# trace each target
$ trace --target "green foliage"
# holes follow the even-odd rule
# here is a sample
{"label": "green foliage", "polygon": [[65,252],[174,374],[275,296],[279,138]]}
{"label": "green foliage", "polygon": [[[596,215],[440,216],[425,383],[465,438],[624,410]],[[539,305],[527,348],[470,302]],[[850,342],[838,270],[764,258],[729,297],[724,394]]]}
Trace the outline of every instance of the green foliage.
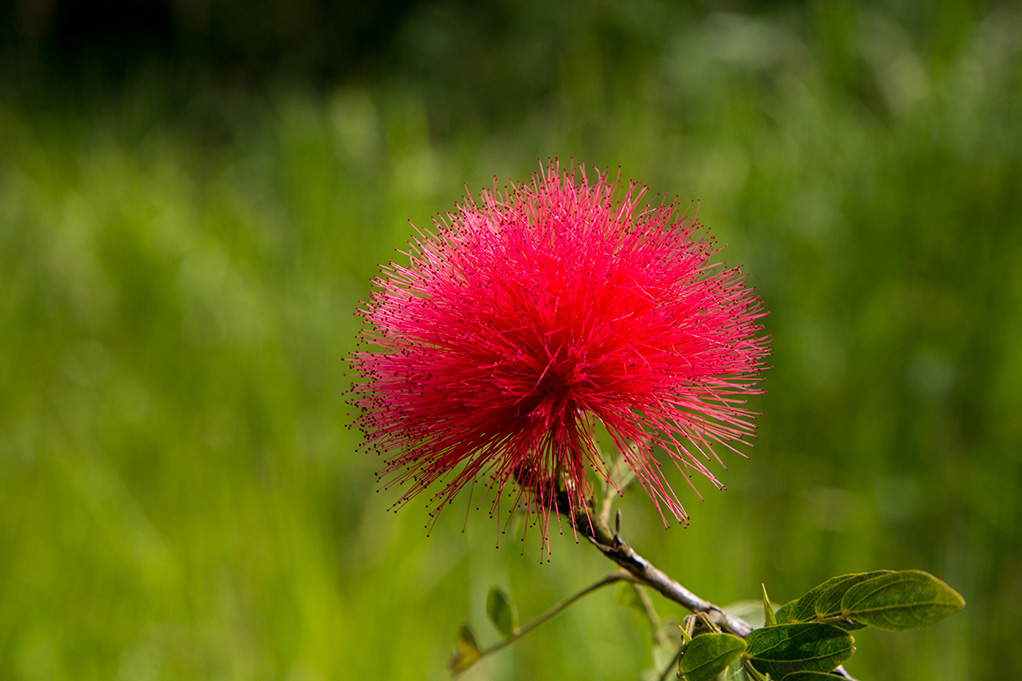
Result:
{"label": "green foliage", "polygon": [[493,586],[487,596],[486,610],[488,618],[500,634],[506,639],[511,637],[518,632],[518,616],[516,607],[507,594],[500,587]]}
{"label": "green foliage", "polygon": [[449,664],[449,668],[452,673],[456,674],[466,670],[474,664],[481,656],[481,652],[476,641],[474,633],[468,624],[464,624],[460,627],[456,643],[456,647],[455,652]]}
{"label": "green foliage", "polygon": [[854,640],[850,634],[839,627],[822,623],[790,623],[754,630],[746,639],[747,655],[755,668],[779,681],[789,674],[798,671],[812,671],[829,672],[849,658],[854,651]]}
{"label": "green foliage", "polygon": [[810,621],[817,618],[838,617],[840,613],[840,608],[834,611],[835,606],[839,606],[844,595],[848,588],[860,582],[883,574],[887,574],[892,571],[883,570],[863,573],[844,575],[832,578],[812,589],[796,601],[785,605],[777,614],[777,621],[781,623],[789,622]]}
{"label": "green foliage", "polygon": [[842,617],[848,619],[850,613],[842,607],[842,602],[845,595],[852,588],[864,582],[892,573],[892,571],[881,570],[877,571],[847,575],[829,581],[829,587],[818,593],[812,605],[816,618],[827,619]]}
{"label": "green foliage", "polygon": [[908,570],[882,575],[858,583],[848,589],[841,600],[841,615],[850,619],[880,628],[898,631],[931,625],[960,610],[966,604],[960,594],[939,579],[925,572],[916,570]]}
{"label": "green foliage", "polygon": [[777,621],[781,623],[793,622],[826,621],[848,628],[870,625],[896,631],[931,625],[960,610],[965,604],[964,599],[956,591],[934,576],[920,570],[906,570],[900,571],[880,570],[835,577],[814,588],[797,600],[787,604],[777,612]]}
{"label": "green foliage", "polygon": [[711,634],[698,635],[683,646],[679,660],[679,675],[687,681],[711,681],[742,655],[747,643],[740,638],[727,634]]}
{"label": "green foliage", "polygon": [[765,584],[762,584],[762,594],[764,614],[764,626],[772,626],[778,623],[773,607],[768,596]]}
{"label": "green foliage", "polygon": [[847,631],[870,625],[895,631],[931,625],[964,607],[964,600],[954,589],[926,572],[915,570],[879,570],[870,572],[842,575],[827,580],[781,608],[774,614],[763,585],[763,598],[767,625],[750,633],[746,640],[747,645],[746,658],[759,670],[777,679],[808,680],[813,676],[795,677],[796,672],[817,672],[825,675],[851,656],[854,651],[854,639]]}
{"label": "green foliage", "polygon": [[780,624],[798,621],[795,611],[796,607],[798,607],[798,599],[787,602],[775,612],[775,624],[780,623]]}

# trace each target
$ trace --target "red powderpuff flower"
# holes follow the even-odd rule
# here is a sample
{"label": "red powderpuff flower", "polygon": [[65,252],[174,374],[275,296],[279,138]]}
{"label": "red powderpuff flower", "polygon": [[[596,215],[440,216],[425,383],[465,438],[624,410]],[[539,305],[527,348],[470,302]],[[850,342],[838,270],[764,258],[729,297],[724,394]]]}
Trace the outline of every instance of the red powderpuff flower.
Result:
{"label": "red powderpuff flower", "polygon": [[666,521],[665,511],[684,524],[688,516],[667,481],[654,451],[662,448],[680,471],[694,470],[724,488],[705,465],[716,442],[731,448],[754,431],[743,397],[754,393],[769,344],[756,320],[765,314],[739,271],[708,262],[717,250],[698,221],[674,204],[639,205],[645,189],[633,184],[616,200],[617,185],[600,175],[592,185],[581,168],[562,174],[555,162],[525,183],[466,202],[410,243],[409,265],[386,265],[369,301],[358,313],[367,323],[352,361],[356,374],[353,403],[362,411],[356,422],[370,445],[386,457],[382,475],[409,485],[397,506],[436,483],[443,483],[431,501],[434,517],[462,488],[481,479],[496,511],[503,492],[509,491],[513,508],[525,499],[538,517],[546,540],[552,510],[585,511],[590,493],[589,469],[607,478],[609,470],[594,441],[594,428],[601,423]]}

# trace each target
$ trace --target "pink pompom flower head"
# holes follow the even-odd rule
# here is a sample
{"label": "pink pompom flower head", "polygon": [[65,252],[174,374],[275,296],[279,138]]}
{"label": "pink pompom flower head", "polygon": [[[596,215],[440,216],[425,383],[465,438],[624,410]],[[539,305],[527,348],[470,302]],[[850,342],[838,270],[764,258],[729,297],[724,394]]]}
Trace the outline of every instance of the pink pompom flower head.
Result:
{"label": "pink pompom flower head", "polygon": [[753,433],[753,413],[744,407],[744,396],[755,393],[769,344],[757,321],[766,313],[738,270],[709,262],[717,250],[700,223],[675,203],[641,204],[645,188],[632,182],[624,191],[600,173],[592,184],[581,166],[562,173],[555,160],[528,182],[471,197],[410,242],[409,264],[384,266],[369,300],[358,313],[366,323],[351,361],[355,372],[352,403],[361,410],[355,421],[371,447],[386,457],[381,476],[393,483],[409,484],[395,506],[437,484],[429,512],[434,517],[462,489],[483,480],[483,499],[491,497],[491,514],[500,512],[501,498],[508,497],[511,509],[523,504],[548,540],[550,514],[566,501],[569,513],[587,512],[592,483],[589,470],[607,480],[610,470],[596,443],[594,429],[601,424],[663,517],[686,523],[688,516],[667,480],[659,454],[687,475],[693,470],[723,488],[707,466],[715,442],[731,448]]}

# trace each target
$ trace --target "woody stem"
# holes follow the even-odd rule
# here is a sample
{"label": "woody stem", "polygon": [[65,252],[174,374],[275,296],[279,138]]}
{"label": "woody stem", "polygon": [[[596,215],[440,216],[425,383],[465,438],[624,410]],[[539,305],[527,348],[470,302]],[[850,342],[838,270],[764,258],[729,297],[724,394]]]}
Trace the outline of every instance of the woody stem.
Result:
{"label": "woody stem", "polygon": [[[607,557],[634,577],[641,583],[657,591],[670,600],[675,602],[694,613],[702,613],[723,631],[744,638],[752,631],[753,627],[740,618],[730,615],[714,604],[698,596],[677,582],[640,555],[595,514],[578,511],[570,518],[576,531],[587,539]],[[566,504],[558,510],[566,509]]]}
{"label": "woody stem", "polygon": [[[670,600],[697,614],[702,613],[722,631],[744,638],[754,629],[743,619],[730,615],[718,606],[698,596],[670,577],[636,552],[595,512],[578,509],[571,513],[566,493],[560,491],[557,500],[557,510],[571,521],[576,531],[587,539],[604,555],[635,578],[638,583],[643,584],[657,591]],[[831,674],[850,681],[856,680],[841,667],[837,667]]]}

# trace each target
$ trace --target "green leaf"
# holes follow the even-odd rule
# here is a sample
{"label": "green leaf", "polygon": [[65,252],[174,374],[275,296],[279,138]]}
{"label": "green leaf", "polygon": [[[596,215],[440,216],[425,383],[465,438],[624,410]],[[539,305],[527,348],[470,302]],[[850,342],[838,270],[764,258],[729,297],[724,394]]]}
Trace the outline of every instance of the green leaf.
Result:
{"label": "green leaf", "polygon": [[785,619],[778,618],[778,622],[809,622],[817,619],[817,603],[821,597],[835,590],[842,593],[841,586],[850,580],[856,580],[863,575],[874,576],[891,572],[889,571],[876,571],[874,572],[846,574],[829,579],[809,591],[792,604],[786,604],[781,610]]}
{"label": "green leaf", "polygon": [[834,681],[838,677],[826,672],[796,672],[785,676],[783,681]]}
{"label": "green leaf", "polygon": [[775,613],[769,599],[765,585],[761,583],[763,598],[764,618],[765,626],[772,626],[777,624]]}
{"label": "green leaf", "polygon": [[848,590],[861,583],[885,574],[893,574],[888,570],[880,570],[867,572],[850,574],[835,578],[831,586],[821,592],[813,605],[816,615],[822,619],[838,617],[842,615],[841,601]]}
{"label": "green leaf", "polygon": [[468,624],[463,624],[459,630],[458,638],[456,644],[456,650],[449,664],[449,668],[452,673],[456,674],[466,670],[474,664],[481,657],[481,653],[472,630]]}
{"label": "green leaf", "polygon": [[512,637],[518,630],[518,618],[516,608],[508,595],[498,587],[494,586],[488,593],[486,607],[487,616],[500,634],[506,639]]}
{"label": "green leaf", "polygon": [[789,601],[776,611],[775,615],[776,623],[780,624],[792,622],[794,618],[795,609],[798,603],[798,599]]}
{"label": "green leaf", "polygon": [[815,604],[820,595],[835,585],[844,580],[847,576],[846,575],[832,578],[815,587],[806,593],[797,600],[791,610],[789,616],[791,622],[804,622],[813,620],[815,617]]}
{"label": "green leaf", "polygon": [[826,623],[834,625],[847,631],[854,631],[865,628],[867,624],[846,618],[832,618],[826,620]]}
{"label": "green leaf", "polygon": [[679,662],[679,674],[687,681],[711,681],[734,661],[739,658],[746,647],[745,640],[729,634],[704,634],[694,638],[684,646]]}
{"label": "green leaf", "polygon": [[726,681],[749,681],[749,677],[744,670],[744,661],[740,658],[732,662],[727,668],[725,672],[724,679]]}
{"label": "green leaf", "polygon": [[751,664],[751,660],[745,660],[743,666],[743,671],[746,677],[751,681],[770,681],[771,678],[769,673],[765,674],[759,671]]}
{"label": "green leaf", "polygon": [[829,624],[811,622],[782,624],[752,631],[746,639],[747,649],[746,653],[757,670],[769,674],[776,679],[782,679],[790,673],[801,671],[813,671],[830,672],[854,653],[853,637],[841,628]]}
{"label": "green leaf", "polygon": [[878,576],[855,585],[844,594],[841,604],[842,614],[851,619],[883,629],[898,631],[930,625],[958,611],[966,604],[959,593],[942,581],[930,574],[919,570],[905,570]]}

